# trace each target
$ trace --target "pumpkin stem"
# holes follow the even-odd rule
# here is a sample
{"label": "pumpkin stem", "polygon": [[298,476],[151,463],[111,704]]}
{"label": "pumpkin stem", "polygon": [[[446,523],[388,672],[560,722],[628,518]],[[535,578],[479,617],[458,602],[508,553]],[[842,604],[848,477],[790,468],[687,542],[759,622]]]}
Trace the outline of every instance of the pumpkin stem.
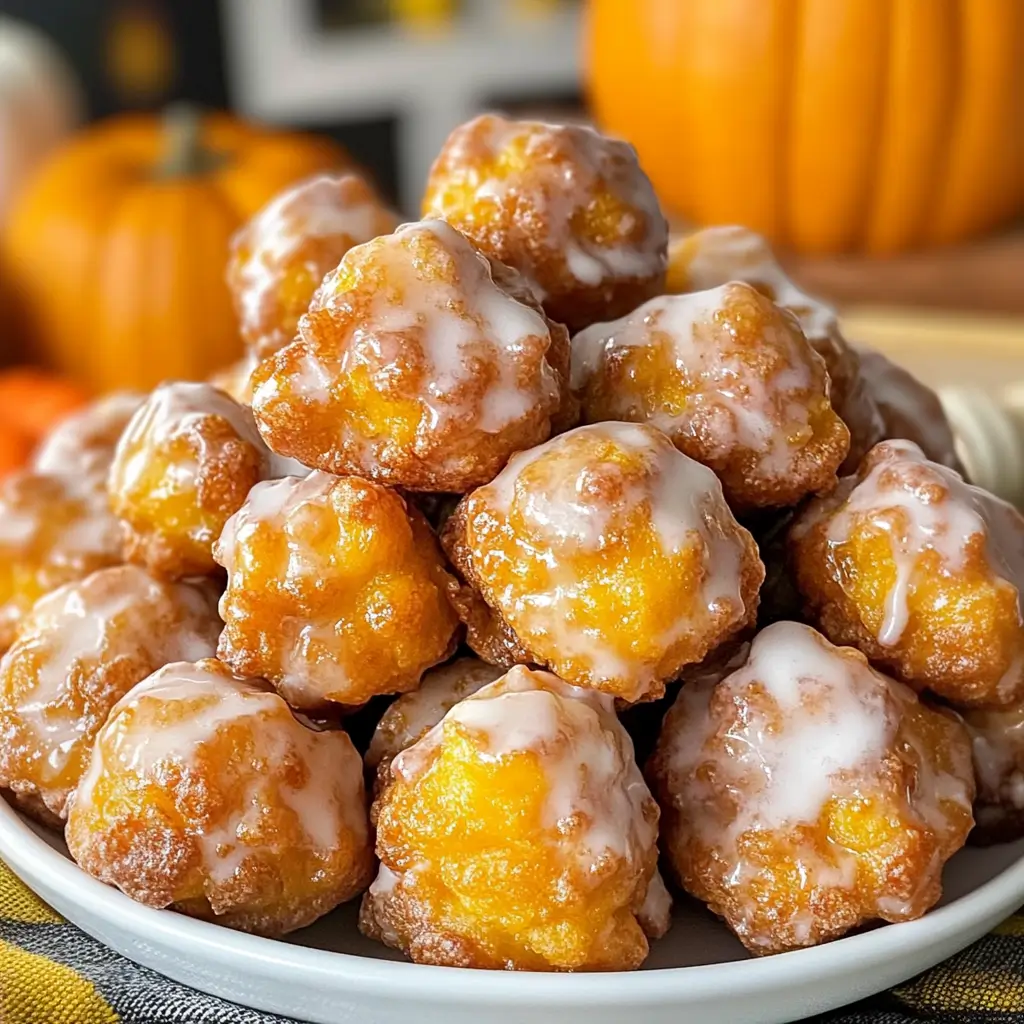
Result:
{"label": "pumpkin stem", "polygon": [[168,106],[163,113],[164,141],[164,152],[157,168],[157,178],[187,177],[201,173],[210,164],[210,154],[203,149],[201,142],[202,118],[200,111],[193,105],[181,101]]}

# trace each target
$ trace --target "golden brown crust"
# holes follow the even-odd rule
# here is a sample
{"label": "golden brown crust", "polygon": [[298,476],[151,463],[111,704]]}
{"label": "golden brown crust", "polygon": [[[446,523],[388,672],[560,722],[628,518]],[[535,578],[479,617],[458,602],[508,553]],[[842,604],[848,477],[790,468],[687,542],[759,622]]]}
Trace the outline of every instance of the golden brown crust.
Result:
{"label": "golden brown crust", "polygon": [[451,134],[431,169],[423,202],[424,215],[442,217],[465,233],[487,254],[517,269],[533,284],[549,316],[575,331],[596,322],[615,319],[662,291],[667,245],[666,225],[652,189],[630,146],[581,127],[510,121],[490,113],[462,125]]}
{"label": "golden brown crust", "polygon": [[0,482],[0,652],[14,642],[18,623],[37,599],[65,583],[84,578],[94,571],[122,562],[119,526],[108,507],[105,488],[90,476],[44,474],[25,470],[12,474]]}
{"label": "golden brown crust", "polygon": [[517,664],[527,665],[537,663],[499,611],[487,604],[481,593],[479,580],[475,577],[472,559],[465,532],[466,502],[461,500],[446,521],[440,536],[441,545],[448,559],[460,578],[450,593],[450,600],[466,629],[466,643],[485,662],[505,668],[510,668]]}
{"label": "golden brown crust", "polygon": [[[571,688],[549,674],[516,669],[454,706],[442,723],[395,759],[373,809],[382,869],[363,902],[359,925],[365,934],[407,953],[415,962],[478,968],[525,970],[624,970],[639,967],[649,948],[638,918],[656,868],[657,809],[636,768],[628,738],[615,718],[610,699]],[[664,925],[666,906],[649,918],[655,930]]]}
{"label": "golden brown crust", "polygon": [[167,579],[179,579],[220,573],[210,551],[228,518],[238,510],[253,485],[268,474],[269,455],[257,432],[249,410],[209,384],[172,383],[159,386],[133,417],[120,441],[111,468],[109,486],[111,509],[121,519],[125,559]]}
{"label": "golden brown crust", "polygon": [[1009,507],[923,459],[919,449],[909,452],[905,442],[884,442],[871,451],[856,477],[848,477],[832,495],[814,500],[798,518],[789,536],[790,561],[806,614],[833,642],[855,646],[875,663],[917,689],[929,689],[959,706],[998,706],[1014,703],[1024,692],[1024,632],[1016,572],[993,553],[997,547],[1011,554],[1024,540],[1024,521]]}
{"label": "golden brown crust", "polygon": [[330,702],[356,706],[377,695],[415,689],[424,670],[446,659],[456,649],[458,620],[447,596],[455,582],[445,568],[437,540],[423,516],[392,490],[367,480],[316,473],[303,480],[293,478],[259,484],[236,516],[226,526],[215,553],[228,572],[228,586],[220,606],[225,623],[218,655],[242,675],[267,677],[294,707],[316,708]]}
{"label": "golden brown crust", "polygon": [[315,732],[297,720],[264,682],[233,680],[227,667],[211,660],[169,666],[123,699],[98,737],[94,762],[73,803],[66,830],[69,848],[81,868],[151,907],[172,907],[188,914],[268,936],[277,936],[305,926],[366,887],[373,867],[359,758],[344,732]]}
{"label": "golden brown crust", "polygon": [[461,493],[494,477],[513,452],[537,444],[576,419],[568,387],[568,340],[564,328],[547,320],[533,298],[512,273],[480,255],[461,234],[438,220],[409,225],[348,252],[337,269],[326,278],[301,323],[298,338],[261,364],[253,374],[254,408],[264,436],[275,451],[328,472],[353,474],[410,490]]}
{"label": "golden brown crust", "polygon": [[58,819],[64,818],[68,799],[88,765],[91,742],[117,701],[141,680],[168,661],[213,655],[220,627],[213,593],[201,587],[160,582],[133,565],[107,568],[66,586],[41,599],[19,625],[18,638],[0,664],[0,784],[45,807]]}
{"label": "golden brown crust", "polygon": [[356,174],[316,175],[302,181],[275,197],[238,232],[232,241],[227,278],[239,319],[242,336],[256,358],[263,359],[293,340],[298,323],[323,278],[351,247],[394,230],[400,219],[383,206],[369,184]]}
{"label": "golden brown crust", "polygon": [[860,357],[842,335],[835,311],[825,303],[803,293],[787,276],[775,258],[766,240],[751,230],[737,226],[716,226],[674,239],[668,251],[667,291],[672,294],[698,291],[721,286],[731,281],[745,282],[796,317],[810,345],[824,360],[831,383],[830,402],[850,431],[850,448],[842,468],[843,473],[854,471],[867,451],[886,436],[881,413],[860,371]]}
{"label": "golden brown crust", "polygon": [[629,701],[657,698],[685,664],[700,661],[709,650],[754,621],[764,571],[753,539],[731,516],[714,475],[676,451],[665,436],[647,426],[608,423],[581,428],[516,458],[491,485],[466,496],[446,523],[441,543],[465,582],[453,599],[467,628],[467,642],[482,658],[497,664],[530,663],[548,666],[575,685],[596,687]]}
{"label": "golden brown crust", "polygon": [[963,725],[953,713],[923,705],[908,689],[870,671],[859,652],[823,646],[804,661],[793,631],[811,629],[781,622],[755,638],[753,652],[773,642],[778,650],[752,669],[741,664],[716,682],[713,677],[687,684],[667,718],[646,774],[662,809],[661,843],[673,873],[685,890],[710,905],[754,954],[775,953],[827,942],[873,919],[896,921],[921,917],[941,895],[941,865],[962,846],[973,823],[970,809],[974,791],[969,745]]}
{"label": "golden brown crust", "polygon": [[746,283],[733,282],[714,289],[682,296],[662,296],[617,321],[595,325],[573,337],[573,388],[582,400],[584,422],[623,420],[648,423],[665,431],[681,451],[714,470],[734,510],[791,506],[808,494],[831,489],[849,447],[849,432],[830,404],[828,376],[824,364],[805,339],[795,318]]}

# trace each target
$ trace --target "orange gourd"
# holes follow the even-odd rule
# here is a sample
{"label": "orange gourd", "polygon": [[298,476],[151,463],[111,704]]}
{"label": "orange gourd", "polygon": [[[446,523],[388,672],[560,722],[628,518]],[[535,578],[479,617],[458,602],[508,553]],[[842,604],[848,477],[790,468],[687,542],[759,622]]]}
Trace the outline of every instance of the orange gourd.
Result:
{"label": "orange gourd", "polygon": [[0,372],[0,424],[16,429],[34,444],[41,441],[57,424],[82,407],[89,399],[88,393],[74,381],[31,367],[15,367]]}
{"label": "orange gourd", "polygon": [[33,450],[32,442],[24,435],[6,424],[0,424],[0,480],[23,467],[27,462]]}
{"label": "orange gourd", "polygon": [[741,223],[769,236],[775,243],[809,253],[855,251],[882,253],[962,240],[1004,223],[1024,210],[1024,4],[1019,0],[634,0],[590,0],[587,33],[590,94],[602,127],[631,141],[668,210],[700,224]]}
{"label": "orange gourd", "polygon": [[19,303],[19,322],[36,359],[98,391],[121,387],[148,388],[165,379],[201,379],[242,354],[236,319],[224,277],[229,241],[236,228],[285,187],[307,174],[348,164],[344,153],[328,140],[249,126],[222,114],[199,118],[177,109],[163,119],[135,114],[110,120],[82,133],[54,154],[18,198],[2,240],[5,273]]}
{"label": "orange gourd", "polygon": [[54,426],[88,402],[88,395],[78,384],[65,378],[30,367],[15,367],[0,371],[0,479],[27,463],[35,447]]}

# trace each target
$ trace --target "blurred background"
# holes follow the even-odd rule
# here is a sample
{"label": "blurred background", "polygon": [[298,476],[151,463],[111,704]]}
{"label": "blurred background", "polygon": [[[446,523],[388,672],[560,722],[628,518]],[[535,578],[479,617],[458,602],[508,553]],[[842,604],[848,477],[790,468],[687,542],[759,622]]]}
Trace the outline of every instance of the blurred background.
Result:
{"label": "blurred background", "polygon": [[[229,333],[232,313],[221,288],[225,241],[237,223],[215,230],[194,184],[207,173],[229,178],[237,219],[295,178],[351,160],[366,170],[385,197],[413,217],[429,164],[451,127],[487,108],[548,120],[588,120],[634,143],[676,231],[692,224],[741,222],[769,236],[797,281],[841,305],[850,334],[891,350],[932,384],[967,377],[988,387],[1024,376],[1024,142],[1024,0],[416,0],[0,0],[0,305],[6,361],[41,361],[90,387],[181,372],[191,364],[173,354],[216,323]],[[186,288],[173,313],[146,317],[145,296],[168,290],[166,262],[185,261],[213,283],[200,298]],[[126,192],[129,167],[146,166],[164,186],[111,226],[115,199]],[[97,282],[90,268],[101,243],[120,253],[107,280]],[[282,129],[257,143],[241,121]],[[182,116],[181,101],[230,118]],[[97,374],[87,352],[107,348],[100,361],[117,372]],[[56,274],[49,266],[57,249],[68,258]],[[90,331],[103,302],[104,332]]]}

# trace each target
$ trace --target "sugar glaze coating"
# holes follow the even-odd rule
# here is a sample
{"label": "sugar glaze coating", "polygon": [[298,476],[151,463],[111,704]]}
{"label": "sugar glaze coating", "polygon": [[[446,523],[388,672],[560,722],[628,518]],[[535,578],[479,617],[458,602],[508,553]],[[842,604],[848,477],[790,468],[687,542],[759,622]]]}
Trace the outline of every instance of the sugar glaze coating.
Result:
{"label": "sugar glaze coating", "polygon": [[664,277],[668,229],[650,182],[640,168],[633,147],[583,126],[512,120],[486,113],[454,129],[430,171],[423,203],[423,215],[441,217],[468,235],[485,253],[515,268],[525,277],[551,317],[576,330],[596,321],[620,316],[660,290]]}
{"label": "sugar glaze coating", "polygon": [[615,716],[612,698],[567,685],[550,674],[518,667],[450,708],[442,721],[392,761],[390,781],[375,805],[381,871],[364,900],[361,925],[365,932],[407,952],[416,962],[532,970],[623,969],[638,966],[647,953],[647,942],[638,919],[642,915],[659,935],[667,925],[667,894],[655,873],[657,809],[633,760],[631,743]]}
{"label": "sugar glaze coating", "polygon": [[845,468],[849,471],[854,469],[868,449],[886,436],[884,419],[861,375],[859,355],[842,336],[835,308],[801,291],[785,273],[764,238],[749,229],[737,226],[717,226],[704,229],[674,241],[669,255],[667,289],[671,293],[700,291],[734,281],[747,283],[795,316],[807,340],[824,360],[832,383],[831,398],[834,407],[851,431],[851,445]]}
{"label": "sugar glaze coating", "polygon": [[581,399],[584,421],[621,420],[649,423],[664,431],[682,452],[716,470],[733,507],[789,506],[810,492],[826,489],[836,483],[835,471],[848,453],[849,432],[829,404],[829,384],[824,365],[792,320],[751,286],[736,281],[707,291],[654,298],[618,321],[593,325],[572,338],[572,388]]}
{"label": "sugar glaze coating", "polygon": [[209,657],[215,653],[220,624],[212,588],[160,582],[135,566],[116,566],[65,585],[40,599],[20,624],[17,639],[0,663],[0,783],[23,797],[36,798],[51,816],[65,817],[67,801],[88,764],[92,740],[116,701],[140,680],[169,661]]}
{"label": "sugar glaze coating", "polygon": [[319,175],[303,180],[275,197],[242,228],[233,241],[227,278],[233,294],[243,337],[256,357],[263,358],[291,341],[300,318],[326,273],[334,268],[348,249],[391,231],[398,225],[399,218],[383,206],[371,188],[360,176],[350,173],[339,175]]}
{"label": "sugar glaze coating", "polygon": [[267,677],[295,708],[319,708],[329,702],[358,705],[375,695],[415,689],[424,671],[449,656],[454,648],[457,618],[447,596],[455,583],[445,570],[437,542],[425,520],[395,492],[375,482],[314,472],[304,479],[292,477],[256,484],[237,513],[228,521],[214,549],[215,558],[228,572],[228,584],[220,605],[225,624],[218,655],[242,675]]}
{"label": "sugar glaze coating", "polygon": [[920,917],[941,895],[941,865],[962,845],[970,827],[974,786],[967,735],[956,716],[924,706],[910,689],[872,670],[857,651],[834,647],[808,626],[780,621],[758,634],[742,667],[685,685],[666,719],[649,772],[664,813],[663,838],[669,861],[687,890],[710,904],[754,953],[766,953],[807,946],[836,937],[869,919],[896,921]]}
{"label": "sugar glaze coating", "polygon": [[808,613],[835,642],[850,643],[915,687],[927,687],[960,705],[1005,705],[1024,697],[1024,623],[1019,600],[1024,581],[1024,518],[1008,504],[967,483],[953,469],[928,461],[918,447],[909,441],[885,441],[874,448],[855,477],[846,478],[833,494],[811,503],[792,528],[791,541],[796,578]]}
{"label": "sugar glaze coating", "polygon": [[298,338],[254,370],[253,406],[262,432],[272,450],[328,472],[352,473],[415,490],[462,492],[493,477],[513,451],[544,441],[568,404],[568,342],[563,328],[548,321],[513,271],[486,260],[461,234],[440,220],[403,225],[396,232],[350,250],[323,282],[300,325]]}
{"label": "sugar glaze coating", "polygon": [[[460,611],[469,627],[468,642],[487,660],[544,662],[577,685],[593,686],[630,700],[657,695],[684,664],[700,660],[708,650],[751,621],[763,572],[751,535],[736,523],[723,498],[719,482],[709,470],[678,452],[659,430],[640,424],[605,423],[579,428],[514,457],[494,481],[467,496],[446,524],[441,540],[471,589],[461,593]],[[493,629],[512,630],[511,646],[505,654],[487,632]],[[477,602],[483,600],[501,622],[481,618]]]}
{"label": "sugar glaze coating", "polygon": [[264,681],[235,678],[219,661],[168,664],[121,698],[97,737],[90,767],[78,790],[70,812],[67,833],[69,849],[82,868],[150,906],[172,906],[184,912],[264,935],[279,935],[308,924],[366,886],[372,872],[372,858],[360,760],[345,732],[316,730],[298,719]]}

